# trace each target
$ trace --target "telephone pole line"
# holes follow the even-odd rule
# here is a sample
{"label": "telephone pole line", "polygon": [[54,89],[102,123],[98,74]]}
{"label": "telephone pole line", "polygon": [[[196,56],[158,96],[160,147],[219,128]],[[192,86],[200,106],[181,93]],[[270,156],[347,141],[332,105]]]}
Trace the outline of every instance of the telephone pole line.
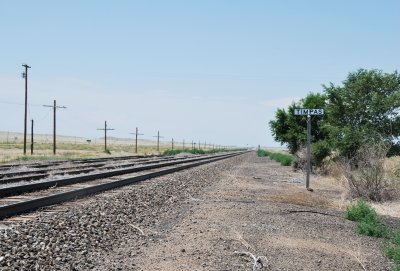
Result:
{"label": "telephone pole line", "polygon": [[107,131],[112,130],[116,130],[112,128],[107,128],[107,121],[105,121],[105,125],[104,128],[99,128],[96,130],[104,130],[104,140],[105,138],[104,144],[105,148],[105,152],[107,152]]}
{"label": "telephone pole line", "polygon": [[135,133],[131,133],[129,134],[134,134],[135,136],[135,153],[138,153],[138,135],[145,135],[143,134],[139,134],[138,131],[138,127],[136,127],[136,131]]}
{"label": "telephone pole line", "polygon": [[26,155],[26,151],[27,133],[27,100],[28,82],[28,68],[32,68],[26,64],[22,64],[23,67],[25,67],[25,71],[22,74],[22,78],[26,79],[25,80],[25,103],[24,122],[24,145],[23,154]]}
{"label": "telephone pole line", "polygon": [[56,100],[54,100],[54,104],[52,105],[42,105],[45,107],[49,107],[53,108],[53,155],[57,154],[56,153],[56,110],[59,109],[65,109],[68,107],[62,106],[57,106],[56,104]]}

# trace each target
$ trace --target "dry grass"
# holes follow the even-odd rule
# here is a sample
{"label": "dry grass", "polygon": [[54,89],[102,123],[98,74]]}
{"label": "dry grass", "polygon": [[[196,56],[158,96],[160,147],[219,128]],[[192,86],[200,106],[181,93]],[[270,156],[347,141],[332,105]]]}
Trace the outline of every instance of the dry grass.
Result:
{"label": "dry grass", "polygon": [[336,208],[336,207],[333,201],[325,198],[319,195],[313,194],[307,191],[300,191],[296,192],[291,192],[283,194],[278,195],[274,195],[270,198],[276,202],[292,204],[303,206],[313,207],[326,208]]}
{"label": "dry grass", "polygon": [[[393,189],[391,193],[395,197],[392,200],[384,202],[371,202],[372,207],[381,215],[385,215],[400,218],[400,156],[396,156],[394,157],[386,158],[384,162],[384,166],[385,178],[391,180]],[[344,197],[343,202],[346,207],[350,202],[350,195],[347,191],[349,190],[348,184],[342,174],[341,168],[334,163],[329,163],[329,175],[334,181],[335,186],[343,191],[343,195]]]}
{"label": "dry grass", "polygon": [[[80,137],[62,136],[57,136],[57,155],[53,155],[52,135],[35,135],[34,156],[30,155],[30,137],[28,134],[27,151],[27,155],[23,156],[23,135],[20,133],[12,133],[0,132],[0,163],[21,160],[42,160],[65,159],[75,159],[110,156],[104,150],[104,138],[95,139],[88,143],[85,138]],[[116,156],[135,155],[134,139],[123,139],[110,137],[107,141],[107,149],[110,151],[112,156]],[[170,142],[160,142],[160,149],[158,153],[157,148],[157,142],[154,140],[147,140],[143,139],[138,141],[138,155],[158,154],[172,147]],[[181,143],[176,143],[175,147],[181,147]],[[191,146],[187,142],[186,147]]]}
{"label": "dry grass", "polygon": [[280,187],[280,192],[271,196],[270,199],[275,202],[291,204],[310,207],[320,208],[325,209],[323,208],[338,210],[344,210],[349,202],[344,195],[345,195],[345,189],[337,185],[335,180],[332,178],[321,176],[313,176],[310,182],[310,186],[313,188],[314,192],[310,192],[306,190],[303,184],[294,186],[292,185],[285,185],[284,187]]}

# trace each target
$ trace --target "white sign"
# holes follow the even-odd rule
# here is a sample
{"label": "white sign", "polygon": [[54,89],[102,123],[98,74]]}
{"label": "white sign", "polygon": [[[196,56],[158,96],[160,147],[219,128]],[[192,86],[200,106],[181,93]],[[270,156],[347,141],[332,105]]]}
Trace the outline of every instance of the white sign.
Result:
{"label": "white sign", "polygon": [[324,115],[324,109],[294,109],[294,115]]}

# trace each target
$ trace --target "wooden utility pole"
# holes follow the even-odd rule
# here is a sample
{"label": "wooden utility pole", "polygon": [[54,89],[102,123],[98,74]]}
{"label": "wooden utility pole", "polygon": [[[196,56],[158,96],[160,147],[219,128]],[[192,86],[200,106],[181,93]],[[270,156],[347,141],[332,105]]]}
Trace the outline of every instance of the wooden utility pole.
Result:
{"label": "wooden utility pole", "polygon": [[182,142],[183,152],[185,149],[185,139],[184,138]]}
{"label": "wooden utility pole", "polygon": [[26,64],[22,64],[23,67],[25,67],[25,71],[22,74],[22,76],[25,80],[25,102],[24,121],[24,141],[23,154],[26,155],[26,151],[27,133],[27,100],[28,82],[28,68],[32,68]]}
{"label": "wooden utility pole", "polygon": [[104,142],[105,150],[103,151],[107,152],[107,131],[112,130],[116,130],[112,128],[107,128],[107,121],[105,121],[105,125],[104,128],[99,128],[96,130],[104,130]]}
{"label": "wooden utility pole", "polygon": [[35,120],[31,119],[31,155],[33,155],[34,145],[34,133],[33,135],[34,127],[34,121]]}
{"label": "wooden utility pole", "polygon": [[157,150],[159,153],[159,139],[164,137],[162,136],[160,136],[159,130],[157,133],[157,136],[153,136],[153,137],[157,137]]}
{"label": "wooden utility pole", "polygon": [[172,137],[172,152],[174,149],[174,139]]}
{"label": "wooden utility pole", "polygon": [[53,106],[49,105],[42,105],[45,107],[49,107],[53,108],[53,155],[57,154],[56,153],[56,110],[59,108],[65,109],[67,107],[63,106],[57,106],[56,104],[56,100],[54,100],[54,102]]}
{"label": "wooden utility pole", "polygon": [[145,135],[143,134],[139,134],[138,131],[138,127],[136,127],[136,132],[134,133],[130,133],[135,135],[135,153],[138,153],[138,135]]}

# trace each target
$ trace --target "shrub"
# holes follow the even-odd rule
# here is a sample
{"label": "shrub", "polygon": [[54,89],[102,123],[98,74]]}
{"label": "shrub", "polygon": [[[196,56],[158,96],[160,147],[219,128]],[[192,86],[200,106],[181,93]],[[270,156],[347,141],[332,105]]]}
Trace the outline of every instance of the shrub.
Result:
{"label": "shrub", "polygon": [[350,220],[357,222],[356,228],[358,233],[369,236],[380,237],[388,237],[390,233],[389,228],[384,224],[382,220],[373,208],[369,205],[362,199],[359,199],[356,203],[352,205],[347,208],[345,217]]}
{"label": "shrub", "polygon": [[323,140],[322,141],[318,141],[312,144],[311,152],[311,156],[313,164],[318,167],[323,167],[324,165],[324,159],[330,156],[331,152],[331,149],[327,141]]}
{"label": "shrub", "polygon": [[259,149],[257,152],[257,156],[260,157],[264,157],[268,156],[268,153],[270,153],[264,150]]}
{"label": "shrub", "polygon": [[394,189],[393,185],[395,184],[385,173],[384,162],[389,147],[383,143],[374,143],[376,144],[367,145],[361,148],[352,159],[342,160],[339,165],[347,182],[350,192],[353,197],[363,197],[375,201],[381,201],[391,197],[391,193]]}
{"label": "shrub", "polygon": [[359,199],[356,203],[349,206],[347,208],[345,216],[348,220],[354,221],[359,222],[357,221],[362,221],[366,218],[370,216],[374,216],[377,215],[376,211],[368,204],[363,199]]}

